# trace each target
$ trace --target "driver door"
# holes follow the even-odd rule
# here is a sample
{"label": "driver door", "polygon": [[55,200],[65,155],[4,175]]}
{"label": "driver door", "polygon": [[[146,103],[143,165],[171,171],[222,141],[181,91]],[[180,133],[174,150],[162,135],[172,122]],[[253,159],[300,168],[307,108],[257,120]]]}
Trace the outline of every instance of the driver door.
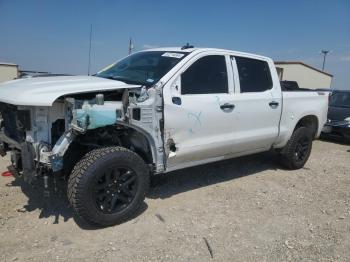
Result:
{"label": "driver door", "polygon": [[214,53],[210,54],[206,53],[198,56],[190,60],[165,86],[163,90],[164,100],[164,142],[167,148],[167,170],[176,169],[175,167],[182,167],[191,166],[192,163],[204,162],[209,159],[219,158],[227,154],[231,153],[234,140],[234,107],[233,100],[234,92],[233,81],[230,58],[222,54]]}

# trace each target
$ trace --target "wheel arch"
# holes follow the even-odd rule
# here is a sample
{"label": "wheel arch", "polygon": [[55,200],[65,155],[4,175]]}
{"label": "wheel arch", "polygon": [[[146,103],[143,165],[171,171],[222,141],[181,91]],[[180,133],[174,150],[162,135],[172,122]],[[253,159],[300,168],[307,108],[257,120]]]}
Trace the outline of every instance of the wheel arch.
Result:
{"label": "wheel arch", "polygon": [[317,137],[319,126],[319,121],[317,116],[315,115],[309,114],[311,115],[306,115],[300,118],[298,122],[296,124],[293,130],[293,132],[300,127],[305,127],[310,129],[312,133],[312,137],[315,138]]}
{"label": "wheel arch", "polygon": [[[68,162],[77,162],[88,152],[98,147],[111,146],[119,146],[124,147],[133,151],[137,154],[144,160],[146,164],[155,165],[157,158],[155,142],[149,133],[136,126],[124,123],[118,123],[118,126],[113,125],[91,130],[86,133],[78,135],[69,145],[67,149],[64,154],[64,158],[68,158]],[[115,134],[109,137],[106,137],[105,140],[101,139],[98,139],[98,143],[91,142],[91,147],[81,142],[91,141],[88,137],[93,137],[97,134],[109,129],[113,130],[117,130],[116,127],[119,126],[125,128],[123,131],[123,137],[120,137]],[[77,149],[82,153],[72,161],[71,157]],[[70,166],[74,163],[70,163],[68,165]],[[112,137],[113,142],[110,141]],[[68,168],[71,169],[72,167]]]}
{"label": "wheel arch", "polygon": [[282,148],[287,144],[290,139],[292,135],[299,127],[303,127],[310,128],[312,133],[313,139],[317,138],[321,129],[319,117],[314,113],[310,112],[297,117],[296,117],[292,115],[290,117],[286,117],[280,125],[280,131],[279,136],[275,143],[274,142],[273,148],[277,149]]}
{"label": "wheel arch", "polygon": [[153,138],[149,133],[144,130],[143,129],[131,124],[124,123],[120,123],[120,125],[124,126],[133,130],[134,130],[135,134],[137,134],[141,136],[147,141],[147,145],[151,153],[151,156],[149,156],[146,152],[140,151],[141,152],[134,151],[139,154],[141,153],[141,157],[143,158],[147,158],[148,159],[144,159],[147,164],[156,164],[156,156],[157,158],[156,149],[156,144]]}

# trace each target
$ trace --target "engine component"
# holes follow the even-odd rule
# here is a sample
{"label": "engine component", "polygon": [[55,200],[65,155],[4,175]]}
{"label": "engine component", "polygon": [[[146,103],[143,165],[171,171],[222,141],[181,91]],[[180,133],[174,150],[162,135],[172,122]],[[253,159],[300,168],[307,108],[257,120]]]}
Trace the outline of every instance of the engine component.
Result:
{"label": "engine component", "polygon": [[68,101],[73,105],[72,112],[72,117],[71,124],[72,128],[78,131],[83,133],[90,129],[95,129],[101,127],[115,124],[118,118],[121,118],[122,114],[122,102],[118,101],[104,101],[102,96],[97,95],[95,101],[99,103],[94,103],[90,100],[84,100],[80,109],[78,106],[82,101],[75,101],[73,98]]}

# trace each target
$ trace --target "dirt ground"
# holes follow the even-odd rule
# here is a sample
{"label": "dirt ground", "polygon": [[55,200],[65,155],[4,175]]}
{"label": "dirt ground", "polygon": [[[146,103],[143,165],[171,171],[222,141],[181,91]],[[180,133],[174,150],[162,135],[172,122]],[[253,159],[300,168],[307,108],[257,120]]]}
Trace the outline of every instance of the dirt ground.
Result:
{"label": "dirt ground", "polygon": [[[9,177],[0,177],[0,261],[255,261],[350,261],[350,146],[316,140],[310,159],[303,169],[295,171],[283,170],[275,161],[273,156],[267,153],[225,161],[175,172],[155,178],[151,190],[139,215],[133,219],[121,225],[103,229],[93,228],[83,224],[74,217],[66,199],[63,189],[45,200],[40,187],[33,188]],[[6,158],[0,161],[0,171],[5,169],[9,162]]]}

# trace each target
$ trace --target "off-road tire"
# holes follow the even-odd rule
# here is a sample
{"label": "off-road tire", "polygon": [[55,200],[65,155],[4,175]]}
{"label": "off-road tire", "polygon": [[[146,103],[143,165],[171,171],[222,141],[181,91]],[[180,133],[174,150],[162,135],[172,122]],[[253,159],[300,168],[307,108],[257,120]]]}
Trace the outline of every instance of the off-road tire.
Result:
{"label": "off-road tire", "polygon": [[[67,192],[69,201],[74,211],[79,218],[89,224],[103,226],[110,226],[121,223],[131,218],[136,214],[144,200],[150,184],[150,175],[149,168],[140,156],[133,152],[123,147],[103,147],[105,148],[96,149],[89,152],[76,164],[69,178]],[[106,168],[114,169],[115,164],[132,169],[137,181],[136,193],[130,203],[124,209],[117,213],[107,214],[100,210],[93,197],[92,191],[97,178],[101,172],[106,172]]]}
{"label": "off-road tire", "polygon": [[[298,127],[293,133],[290,139],[285,147],[281,151],[281,164],[287,168],[293,170],[299,169],[303,167],[307,161],[310,155],[312,147],[312,139],[313,141],[312,132],[308,128],[304,127]],[[299,146],[305,147],[305,151],[300,159],[298,159],[298,155],[297,151]],[[301,143],[305,143],[305,146],[302,146]]]}

